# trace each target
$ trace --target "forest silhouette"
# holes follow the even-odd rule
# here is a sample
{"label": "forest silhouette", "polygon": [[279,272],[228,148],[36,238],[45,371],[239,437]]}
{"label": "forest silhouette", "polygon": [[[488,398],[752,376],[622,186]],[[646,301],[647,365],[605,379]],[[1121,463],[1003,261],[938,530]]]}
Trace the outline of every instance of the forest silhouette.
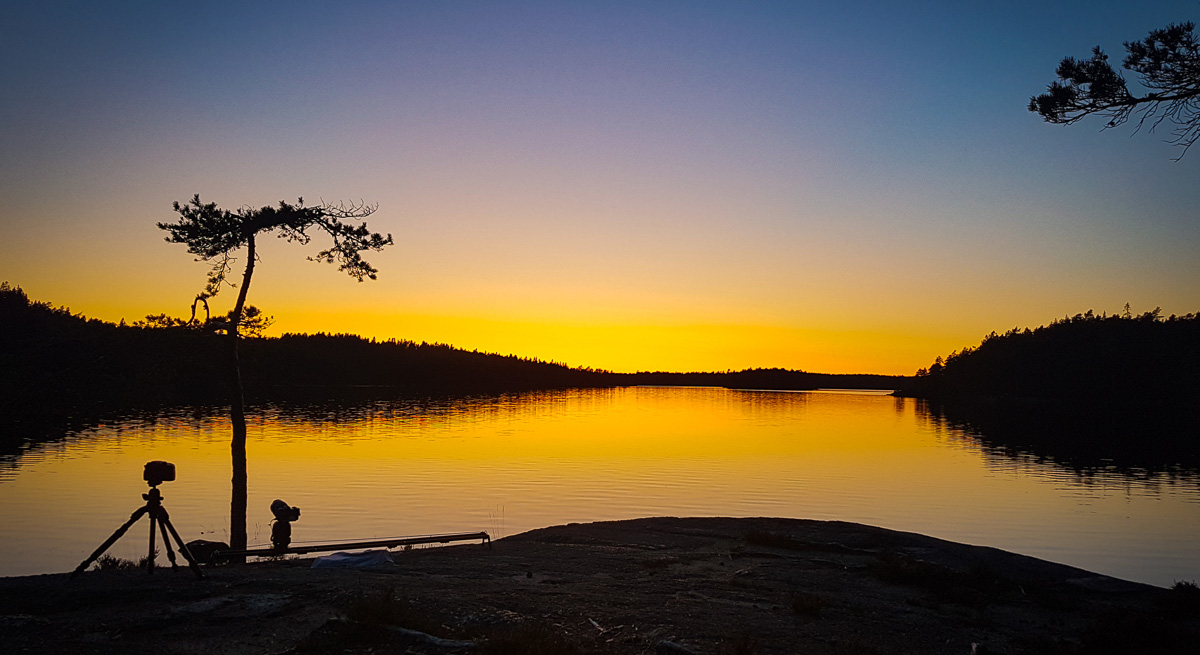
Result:
{"label": "forest silhouette", "polygon": [[[901,376],[820,374],[783,369],[755,369],[733,372],[655,372],[621,373],[515,356],[464,350],[449,345],[393,339],[380,341],[351,334],[317,333],[245,338],[240,351],[248,396],[255,401],[322,398],[369,393],[438,394],[479,394],[548,389],[651,385],[684,385],[803,390],[827,387],[893,389]],[[218,335],[158,316],[131,324],[107,322],[72,313],[69,309],[30,299],[21,288],[4,283],[0,288],[0,341],[6,366],[0,376],[4,412],[10,414],[79,412],[92,408],[151,407],[169,404],[227,403],[225,366]]]}
{"label": "forest silhouette", "polygon": [[953,352],[904,380],[895,393],[922,399],[919,409],[923,414],[974,437],[991,452],[1011,456],[1032,453],[1078,470],[1109,469],[1150,472],[1200,466],[1200,331],[1200,314],[1162,317],[1159,308],[1135,316],[1127,306],[1124,314],[1110,315],[1090,311],[1056,320],[1045,326],[988,334],[979,345]]}
{"label": "forest silhouette", "polygon": [[[741,389],[809,390],[822,388],[893,389],[897,395],[920,398],[922,413],[979,436],[996,452],[1030,450],[1089,467],[1116,458],[1131,465],[1158,468],[1171,461],[1200,462],[1200,407],[1194,400],[1200,392],[1200,314],[1162,317],[1158,309],[1138,315],[1076,314],[1042,327],[989,334],[979,345],[951,353],[911,376],[821,374],[774,367],[721,372],[654,372],[620,373],[523,357],[464,350],[447,345],[393,339],[381,341],[350,334],[290,334],[244,338],[242,360],[248,401],[333,401],[404,396],[445,396],[639,385],[708,386]],[[2,451],[12,454],[22,441],[40,440],[41,427],[94,416],[170,406],[227,405],[226,364],[218,335],[158,316],[131,325],[90,319],[49,303],[31,300],[21,288],[4,283],[0,287],[0,418],[7,426]]]}
{"label": "forest silhouette", "polygon": [[1132,314],[1128,309],[1121,315],[1097,314],[1091,311],[1053,321],[1049,325],[1031,329],[1014,328],[1002,334],[991,333],[977,346],[955,351],[920,370],[901,387],[905,395],[943,400],[991,399],[1019,403],[1102,407],[1116,402],[1151,407],[1185,404],[1191,409],[1200,386],[1200,314],[1163,317],[1159,308],[1137,315]]}

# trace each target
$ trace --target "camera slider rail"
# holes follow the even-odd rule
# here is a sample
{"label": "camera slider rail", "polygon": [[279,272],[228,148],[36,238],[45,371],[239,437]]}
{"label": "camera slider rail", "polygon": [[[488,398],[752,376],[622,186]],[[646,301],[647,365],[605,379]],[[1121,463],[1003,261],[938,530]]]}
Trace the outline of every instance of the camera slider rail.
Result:
{"label": "camera slider rail", "polygon": [[344,542],[314,545],[300,545],[283,548],[259,548],[253,549],[217,551],[213,553],[212,560],[227,559],[249,556],[274,556],[284,554],[303,554],[313,552],[333,551],[346,549],[377,548],[381,547],[390,549],[405,546],[424,544],[445,543],[460,541],[481,540],[481,545],[486,545],[490,547],[491,539],[487,532],[472,532],[404,537],[366,541]]}

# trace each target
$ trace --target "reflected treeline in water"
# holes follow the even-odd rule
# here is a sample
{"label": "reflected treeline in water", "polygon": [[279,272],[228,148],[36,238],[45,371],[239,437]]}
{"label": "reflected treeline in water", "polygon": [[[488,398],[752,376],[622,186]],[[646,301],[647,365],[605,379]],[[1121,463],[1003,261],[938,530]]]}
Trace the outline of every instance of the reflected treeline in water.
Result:
{"label": "reflected treeline in water", "polygon": [[20,418],[6,417],[0,424],[0,479],[19,468],[22,457],[30,453],[70,450],[74,438],[97,431],[112,430],[118,435],[131,430],[153,429],[171,425],[195,426],[216,420],[227,420],[228,408],[217,405],[187,405],[128,408],[110,408],[99,411],[57,415],[43,414]]}
{"label": "reflected treeline in water", "polygon": [[[534,390],[493,394],[398,394],[392,390],[375,387],[356,387],[344,390],[313,388],[295,398],[261,400],[248,405],[249,424],[256,427],[301,426],[303,430],[328,429],[323,438],[331,442],[362,438],[362,434],[344,428],[376,424],[393,431],[409,425],[413,430],[502,421],[525,424],[561,416],[605,412],[622,392],[622,387],[608,387]],[[23,453],[57,447],[55,445],[81,435],[118,426],[122,429],[154,429],[167,424],[189,426],[194,432],[209,424],[227,422],[228,408],[220,405],[185,405],[117,411],[91,415],[82,414],[12,425],[5,431],[4,448],[0,450],[0,472],[15,470]],[[736,391],[727,396],[709,396],[707,388],[644,388],[641,393],[672,398],[691,396],[738,412],[745,416],[771,416],[786,410],[795,410],[808,403],[808,394],[750,390]]]}
{"label": "reflected treeline in water", "polygon": [[419,421],[436,422],[446,418],[474,422],[494,420],[498,418],[533,419],[558,412],[567,401],[578,404],[581,397],[592,399],[598,404],[607,402],[615,392],[613,388],[600,388],[567,390],[551,389],[492,394],[462,395],[398,395],[382,389],[357,389],[357,393],[336,395],[331,397],[266,402],[253,407],[254,413],[263,423],[272,421],[339,426],[354,423]]}
{"label": "reflected treeline in water", "polygon": [[[542,390],[495,394],[462,395],[442,394],[398,394],[394,390],[375,387],[357,387],[338,389],[312,387],[287,399],[262,399],[247,406],[251,423],[261,425],[276,423],[339,426],[358,423],[420,421],[423,425],[435,424],[448,419],[478,421],[509,415],[521,418],[537,418],[529,412],[550,413],[566,399],[564,390]],[[129,409],[114,408],[104,411],[41,415],[4,422],[0,438],[0,470],[12,470],[23,453],[34,448],[49,447],[80,434],[112,426],[152,428],[164,422],[196,425],[207,422],[228,420],[228,407],[220,405],[162,405]],[[589,390],[599,404],[614,392],[610,387]]]}
{"label": "reflected treeline in water", "polygon": [[670,386],[708,386],[752,390],[813,390],[827,388],[850,389],[880,389],[889,390],[900,388],[908,376],[899,376],[864,374],[826,374],[778,368],[756,368],[739,371],[674,373],[670,372],[642,372],[620,376],[623,384]]}
{"label": "reflected treeline in water", "polygon": [[979,435],[982,443],[996,452],[1034,453],[1079,469],[1116,468],[1129,471],[1168,471],[1180,467],[1194,470],[1200,463],[1200,346],[1200,314],[1162,317],[1158,309],[1135,316],[1127,310],[1121,315],[1077,314],[1038,328],[989,334],[978,346],[949,354],[902,383],[898,393],[927,399],[926,413]]}
{"label": "reflected treeline in water", "polygon": [[[394,426],[409,422],[420,422],[423,426],[448,423],[465,424],[502,421],[531,422],[567,415],[577,416],[608,411],[624,387],[584,388],[535,390],[495,394],[463,395],[421,395],[397,396],[366,390],[358,397],[337,396],[321,400],[269,402],[252,407],[255,420],[261,423],[281,423],[339,427],[355,424],[378,423]],[[728,395],[712,396],[707,388],[668,387],[663,389],[643,388],[638,390],[642,397],[690,398],[692,403],[714,405],[747,416],[776,415],[781,411],[798,409],[808,403],[809,395],[763,391],[733,391]]]}
{"label": "reflected treeline in water", "polygon": [[1181,478],[1200,484],[1200,449],[1194,425],[1171,414],[1162,415],[1131,413],[1117,408],[1106,412],[1083,414],[1071,408],[1024,404],[1009,406],[976,402],[914,400],[917,418],[938,430],[976,445],[988,456],[1014,462],[1051,463],[1085,478],[1099,474],[1117,474],[1127,479],[1150,480]]}

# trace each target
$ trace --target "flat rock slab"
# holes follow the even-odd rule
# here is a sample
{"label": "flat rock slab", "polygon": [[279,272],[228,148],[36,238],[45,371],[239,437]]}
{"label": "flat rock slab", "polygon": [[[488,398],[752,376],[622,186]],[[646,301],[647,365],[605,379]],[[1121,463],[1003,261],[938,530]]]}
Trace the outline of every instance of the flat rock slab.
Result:
{"label": "flat rock slab", "polygon": [[5,653],[226,653],[230,654],[559,652],[639,654],[664,652],[786,654],[1192,652],[1200,635],[1200,605],[1188,590],[1167,590],[1120,580],[1011,553],[849,523],[781,519],[653,518],[549,527],[494,541],[492,547],[464,545],[393,552],[396,566],[370,570],[314,570],[302,559],[206,569],[207,578],[198,581],[188,572],[94,571],[69,582],[64,574],[0,579],[0,623]]}

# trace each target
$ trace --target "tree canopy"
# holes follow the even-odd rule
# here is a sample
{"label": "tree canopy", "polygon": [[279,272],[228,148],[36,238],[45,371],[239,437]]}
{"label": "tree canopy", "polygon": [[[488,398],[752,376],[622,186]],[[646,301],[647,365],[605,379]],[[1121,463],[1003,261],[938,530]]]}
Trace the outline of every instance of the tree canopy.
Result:
{"label": "tree canopy", "polygon": [[1127,53],[1120,67],[1135,74],[1146,93],[1138,96],[1131,92],[1123,75],[1110,64],[1108,56],[1099,46],[1094,47],[1091,59],[1063,58],[1056,71],[1058,79],[1049,85],[1047,92],[1029,99],[1028,110],[1039,114],[1047,123],[1072,124],[1092,114],[1108,118],[1105,129],[1121,125],[1136,117],[1136,127],[1148,126],[1151,132],[1165,122],[1173,126],[1171,142],[1182,148],[1181,158],[1200,136],[1200,44],[1194,31],[1194,22],[1183,22],[1152,31],[1142,40],[1123,43]]}
{"label": "tree canopy", "polygon": [[214,203],[203,203],[198,193],[187,203],[173,202],[173,208],[180,215],[176,223],[157,223],[158,227],[168,232],[167,242],[186,244],[189,252],[206,261],[215,261],[205,291],[206,298],[215,295],[226,280],[233,262],[232,253],[243,247],[253,248],[254,239],[258,234],[278,231],[278,237],[307,245],[311,239],[310,230],[324,231],[332,238],[332,244],[309,260],[339,264],[339,269],[360,281],[365,278],[376,279],[378,271],[361,257],[364,250],[378,250],[393,243],[392,237],[370,232],[365,223],[345,223],[346,219],[363,219],[375,212],[376,207],[365,203],[305,206],[302,197],[294,205],[281,200],[277,206],[265,206],[259,209],[245,207],[237,211],[221,209]]}

